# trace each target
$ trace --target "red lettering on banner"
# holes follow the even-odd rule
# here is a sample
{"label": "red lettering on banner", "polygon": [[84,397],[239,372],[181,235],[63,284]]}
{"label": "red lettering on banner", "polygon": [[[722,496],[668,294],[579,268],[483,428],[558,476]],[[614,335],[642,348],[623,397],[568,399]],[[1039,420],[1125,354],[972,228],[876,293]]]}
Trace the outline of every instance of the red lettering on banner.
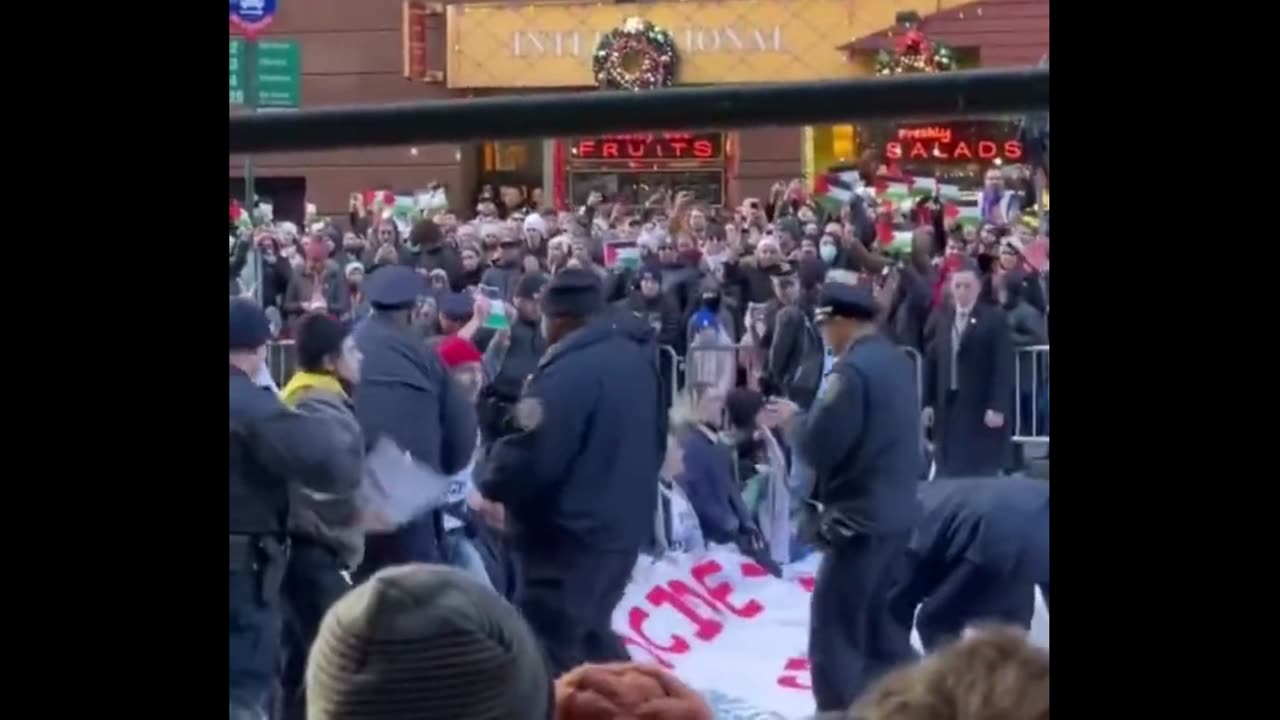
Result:
{"label": "red lettering on banner", "polygon": [[740,570],[746,578],[759,578],[768,576],[770,574],[761,565],[752,561],[742,563]]}
{"label": "red lettering on banner", "polygon": [[625,634],[618,634],[624,646],[628,646],[638,648],[651,656],[655,662],[666,669],[673,670],[675,666],[650,645],[645,644]]}
{"label": "red lettering on banner", "polygon": [[814,576],[810,575],[806,575],[798,578],[798,582],[805,591],[811,593],[814,591],[816,581]]}
{"label": "red lettering on banner", "polygon": [[1004,151],[1007,157],[1011,160],[1020,160],[1023,155],[1023,149],[1022,144],[1018,141],[1007,141],[1004,146]]}
{"label": "red lettering on banner", "polygon": [[[669,605],[687,619],[696,627],[695,636],[704,641],[710,641],[720,634],[723,629],[723,625],[715,620],[702,617],[695,611],[693,607],[666,587],[660,585],[654,587],[646,594],[646,598],[656,608],[665,605]],[[677,580],[670,584],[674,587],[677,582],[688,592],[692,593],[688,586]]]}
{"label": "red lettering on banner", "polygon": [[684,654],[690,650],[690,645],[683,637],[673,634],[671,646],[664,646],[657,643],[645,633],[642,626],[649,617],[649,613],[640,607],[632,607],[628,614],[628,624],[631,630],[642,640],[657,650],[674,654]]}
{"label": "red lettering on banner", "polygon": [[755,600],[750,599],[740,607],[731,603],[729,596],[733,589],[727,580],[713,586],[708,585],[708,577],[722,571],[722,567],[715,559],[709,559],[693,567],[690,573],[694,580],[706,590],[709,596],[730,612],[739,617],[746,619],[752,618],[764,611],[764,606]]}
{"label": "red lettering on banner", "polygon": [[810,666],[809,661],[806,657],[795,657],[787,660],[784,669],[784,674],[778,678],[777,683],[780,687],[799,690],[811,690]]}

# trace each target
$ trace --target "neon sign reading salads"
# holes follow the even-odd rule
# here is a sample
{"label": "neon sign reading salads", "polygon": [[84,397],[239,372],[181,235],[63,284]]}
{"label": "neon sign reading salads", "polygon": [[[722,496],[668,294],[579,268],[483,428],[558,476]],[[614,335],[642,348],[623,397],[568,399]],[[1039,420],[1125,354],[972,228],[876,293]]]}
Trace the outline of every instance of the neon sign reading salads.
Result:
{"label": "neon sign reading salads", "polygon": [[915,160],[941,162],[991,161],[1018,162],[1023,158],[1023,145],[1016,139],[1000,138],[986,126],[929,125],[925,126],[901,126],[896,129],[892,137],[884,146],[884,157],[890,160]]}

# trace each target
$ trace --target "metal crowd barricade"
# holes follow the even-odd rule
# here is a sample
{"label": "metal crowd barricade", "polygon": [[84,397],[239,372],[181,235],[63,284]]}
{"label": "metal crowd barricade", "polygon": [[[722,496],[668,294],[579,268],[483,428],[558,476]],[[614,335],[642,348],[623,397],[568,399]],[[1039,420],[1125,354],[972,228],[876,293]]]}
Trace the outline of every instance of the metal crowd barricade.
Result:
{"label": "metal crowd barricade", "polygon": [[283,388],[297,368],[297,357],[295,341],[291,340],[272,341],[268,346],[267,364],[271,375],[278,387]]}
{"label": "metal crowd barricade", "polygon": [[669,358],[667,370],[665,397],[666,407],[670,408],[679,390],[679,368],[681,360],[673,347],[661,344],[658,348],[660,363],[660,371],[662,368],[662,359],[664,355]]}
{"label": "metal crowd barricade", "polygon": [[904,345],[899,347],[911,360],[913,364],[917,394],[917,398],[923,408],[923,375],[924,361],[920,352],[914,347]]}
{"label": "metal crowd barricade", "polygon": [[1021,443],[1049,443],[1049,345],[1019,347],[1016,351],[1015,370],[1014,426],[1013,441]]}
{"label": "metal crowd barricade", "polygon": [[745,368],[748,382],[752,376],[752,367],[757,361],[754,356],[759,353],[758,348],[734,345],[695,345],[690,347],[684,362],[684,386],[682,390],[682,397],[693,407],[710,391],[718,391],[722,395],[738,385],[739,367]]}

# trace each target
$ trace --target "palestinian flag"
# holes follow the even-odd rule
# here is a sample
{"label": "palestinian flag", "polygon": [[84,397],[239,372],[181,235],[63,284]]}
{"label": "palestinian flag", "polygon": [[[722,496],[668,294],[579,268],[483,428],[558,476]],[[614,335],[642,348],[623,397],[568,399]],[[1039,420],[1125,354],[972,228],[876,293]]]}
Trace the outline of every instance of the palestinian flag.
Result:
{"label": "palestinian flag", "polygon": [[944,204],[944,221],[948,226],[955,225],[979,227],[982,223],[980,208],[977,202],[955,201]]}
{"label": "palestinian flag", "polygon": [[641,264],[641,254],[637,243],[633,241],[615,241],[604,245],[604,252],[605,268],[610,269],[621,266],[623,269],[638,270]]}
{"label": "palestinian flag", "polygon": [[876,196],[882,203],[886,201],[892,202],[896,206],[904,200],[909,200],[911,195],[909,182],[881,180],[877,180],[875,187]]}
{"label": "palestinian flag", "polygon": [[913,178],[910,187],[910,195],[915,198],[934,197],[938,191],[938,184],[935,178]]}
{"label": "palestinian flag", "polygon": [[829,214],[838,214],[841,208],[847,206],[862,186],[861,178],[857,170],[831,170],[816,178],[814,192],[815,198]]}
{"label": "palestinian flag", "polygon": [[393,218],[412,223],[420,218],[415,198],[410,195],[395,195],[391,209]]}
{"label": "palestinian flag", "polygon": [[381,190],[366,190],[363,194],[364,207],[376,215],[380,215],[385,208],[389,208],[393,206],[395,202],[395,196],[391,191]]}
{"label": "palestinian flag", "polygon": [[230,223],[234,224],[238,230],[250,231],[253,227],[253,222],[251,216],[243,207],[239,201],[233,199],[230,203]]}
{"label": "palestinian flag", "polygon": [[885,247],[889,255],[896,256],[906,255],[910,253],[912,246],[913,231],[909,230],[894,230],[890,237],[890,241]]}

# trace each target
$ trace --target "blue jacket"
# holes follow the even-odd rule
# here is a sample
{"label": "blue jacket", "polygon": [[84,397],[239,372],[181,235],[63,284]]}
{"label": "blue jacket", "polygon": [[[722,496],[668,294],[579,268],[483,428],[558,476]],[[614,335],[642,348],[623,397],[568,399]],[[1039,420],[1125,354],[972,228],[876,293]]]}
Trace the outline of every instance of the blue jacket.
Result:
{"label": "blue jacket", "polygon": [[741,503],[733,503],[729,493],[739,492],[731,465],[733,458],[728,448],[719,443],[696,426],[685,432],[680,442],[684,470],[677,480],[683,487],[698,518],[699,525],[707,541],[722,544],[735,542],[743,528],[750,526],[750,518],[740,516]]}
{"label": "blue jacket", "polygon": [[503,503],[518,529],[522,547],[573,547],[592,550],[637,550],[651,540],[658,495],[657,479],[666,449],[666,412],[659,389],[660,377],[652,331],[628,313],[607,313],[575,331],[547,350],[511,414],[518,431],[497,441],[475,481],[484,497]]}
{"label": "blue jacket", "polygon": [[923,558],[936,573],[945,574],[964,560],[1003,575],[1019,575],[1029,582],[1046,583],[1049,578],[1049,485],[1045,481],[1022,477],[991,477],[987,478],[941,479],[919,486],[918,493],[923,509],[923,516],[910,541],[911,550]]}

